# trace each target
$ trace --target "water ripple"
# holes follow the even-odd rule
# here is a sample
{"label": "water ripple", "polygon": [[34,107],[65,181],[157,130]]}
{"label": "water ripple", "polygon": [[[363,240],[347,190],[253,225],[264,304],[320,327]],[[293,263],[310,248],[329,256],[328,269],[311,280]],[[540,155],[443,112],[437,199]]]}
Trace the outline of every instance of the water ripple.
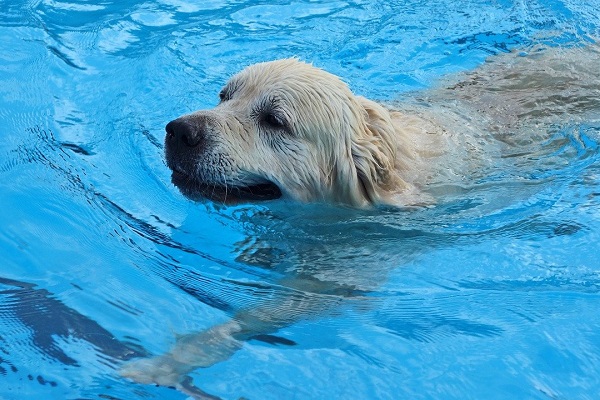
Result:
{"label": "water ripple", "polygon": [[[12,396],[15,387],[39,397],[103,398],[180,398],[185,395],[165,388],[134,385],[113,374],[119,361],[147,353],[132,336],[146,339],[143,346],[157,353],[166,351],[175,339],[172,331],[191,333],[234,317],[249,330],[239,336],[247,342],[234,358],[193,374],[195,383],[224,397],[283,398],[299,394],[307,398],[421,398],[431,392],[447,398],[500,396],[586,398],[598,392],[600,357],[597,315],[600,280],[594,248],[600,227],[598,95],[591,87],[574,88],[569,69],[590,60],[586,74],[597,78],[597,59],[583,53],[600,26],[597,2],[475,2],[423,1],[290,2],[154,0],[150,1],[16,0],[0,6],[0,119],[4,130],[0,159],[3,230],[0,234],[7,278],[0,278],[0,375],[6,381],[0,396]],[[474,180],[463,184],[439,183],[445,201],[426,209],[361,212],[310,205],[279,204],[225,208],[188,203],[170,183],[163,157],[163,124],[177,115],[216,104],[219,87],[245,64],[296,55],[341,76],[357,93],[378,99],[410,97],[409,91],[429,87],[443,75],[481,65],[491,55],[508,60],[516,47],[523,61],[544,55],[540,47],[556,49],[564,77],[547,70],[554,87],[550,93],[535,90],[541,82],[524,82],[532,94],[515,105],[526,110],[522,117],[559,119],[546,130],[534,125],[531,136],[495,135],[504,148]],[[509,74],[496,80],[506,90],[515,77]],[[125,333],[119,341],[111,331]]]}
{"label": "water ripple", "polygon": [[[147,354],[141,347],[130,343],[121,342],[94,321],[80,314],[76,311],[66,306],[47,291],[28,283],[0,277],[0,284],[5,287],[0,292],[1,301],[0,308],[0,314],[2,318],[2,325],[7,325],[10,331],[14,333],[24,329],[32,335],[32,344],[47,356],[68,366],[78,366],[78,362],[64,352],[57,342],[61,339],[75,338],[87,341],[92,344],[103,354],[113,359],[125,360]],[[19,346],[11,347],[7,354],[23,352],[27,352],[28,342],[22,342]]]}

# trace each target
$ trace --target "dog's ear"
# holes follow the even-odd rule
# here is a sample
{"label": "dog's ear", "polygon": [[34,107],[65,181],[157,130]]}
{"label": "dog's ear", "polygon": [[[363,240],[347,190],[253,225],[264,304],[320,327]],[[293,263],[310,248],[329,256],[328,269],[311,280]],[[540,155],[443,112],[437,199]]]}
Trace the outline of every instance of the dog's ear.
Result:
{"label": "dog's ear", "polygon": [[362,97],[357,97],[363,113],[361,125],[352,139],[351,152],[358,179],[369,202],[374,205],[406,206],[411,202],[409,199],[414,188],[401,177],[402,170],[406,170],[406,164],[411,160],[403,160],[398,158],[398,149],[402,142],[401,131],[400,127],[395,126],[390,113],[386,108],[377,103]]}

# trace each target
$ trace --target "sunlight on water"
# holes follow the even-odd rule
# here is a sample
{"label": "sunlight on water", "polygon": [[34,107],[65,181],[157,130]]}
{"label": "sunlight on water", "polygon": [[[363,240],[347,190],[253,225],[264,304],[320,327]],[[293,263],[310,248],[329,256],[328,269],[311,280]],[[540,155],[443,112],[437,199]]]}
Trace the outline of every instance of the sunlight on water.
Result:
{"label": "sunlight on water", "polygon": [[[0,255],[0,398],[232,399],[435,398],[595,398],[600,391],[600,322],[598,318],[600,275],[596,246],[600,241],[600,92],[595,41],[600,32],[600,5],[596,2],[367,2],[272,2],[159,0],[101,2],[42,0],[0,2],[0,204]],[[439,174],[428,189],[439,201],[429,207],[359,211],[335,206],[294,204],[284,201],[226,207],[208,202],[196,204],[184,198],[171,183],[163,148],[165,123],[182,114],[214,106],[226,79],[248,64],[295,55],[342,77],[357,94],[394,104],[426,105],[441,115],[459,114],[460,132],[471,132],[473,140],[491,143],[474,174],[450,180]],[[202,369],[170,364],[159,375],[161,386],[137,383],[122,376],[127,361],[153,362],[178,345],[184,357],[202,359]],[[533,80],[524,71],[539,58],[549,62],[544,74]],[[189,377],[172,386],[167,379],[171,367]],[[498,114],[520,116],[485,126],[474,114],[496,122]],[[513,98],[498,102],[489,94],[515,89]]]}

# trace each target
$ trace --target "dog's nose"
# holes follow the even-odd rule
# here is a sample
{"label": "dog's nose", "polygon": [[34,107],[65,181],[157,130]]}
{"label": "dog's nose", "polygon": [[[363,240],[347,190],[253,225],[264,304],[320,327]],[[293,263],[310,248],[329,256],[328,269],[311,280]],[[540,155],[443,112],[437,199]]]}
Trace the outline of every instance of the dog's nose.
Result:
{"label": "dog's nose", "polygon": [[203,134],[198,127],[183,119],[179,118],[168,123],[165,128],[167,135],[167,140],[175,143],[184,145],[192,148],[198,146],[202,140]]}

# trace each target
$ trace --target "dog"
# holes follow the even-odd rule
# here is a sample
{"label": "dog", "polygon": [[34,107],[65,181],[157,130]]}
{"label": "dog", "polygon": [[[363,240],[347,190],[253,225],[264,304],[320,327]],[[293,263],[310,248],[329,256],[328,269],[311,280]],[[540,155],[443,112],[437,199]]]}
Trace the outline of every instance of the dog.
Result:
{"label": "dog", "polygon": [[[414,101],[387,106],[352,93],[348,86],[336,76],[297,59],[285,59],[251,65],[233,77],[219,93],[220,103],[214,108],[182,116],[167,124],[165,144],[167,165],[172,171],[172,182],[187,196],[193,199],[206,198],[227,204],[283,198],[299,202],[324,202],[360,208],[383,206],[397,207],[431,204],[437,202],[425,189],[433,182],[442,180],[448,182],[482,168],[481,142],[491,143],[490,138],[481,138],[482,132],[492,132],[527,124],[538,113],[553,113],[548,109],[535,108],[536,102],[551,101],[555,111],[560,100],[570,108],[554,116],[581,114],[590,102],[599,102],[581,90],[597,79],[598,47],[590,46],[584,51],[545,52],[539,50],[526,57],[513,53],[499,57],[473,73],[460,77],[460,82],[428,94],[425,107]],[[587,74],[580,76],[568,76],[569,69]],[[538,126],[544,118],[536,118]]]}
{"label": "dog", "polygon": [[[190,199],[229,204],[283,200],[306,203],[321,203],[354,209],[395,208],[433,206],[449,192],[484,175],[489,165],[501,161],[510,163],[512,155],[527,154],[533,159],[545,156],[540,149],[550,126],[600,120],[599,47],[592,44],[581,48],[555,49],[531,48],[528,54],[514,52],[494,57],[476,70],[446,79],[434,88],[420,94],[407,94],[404,100],[385,105],[354,94],[340,78],[297,59],[284,59],[252,65],[233,77],[220,92],[220,102],[215,108],[181,116],[166,125],[165,156],[175,186]],[[198,367],[206,367],[227,359],[249,338],[270,333],[312,312],[319,312],[330,307],[326,302],[329,296],[311,296],[293,302],[276,297],[277,307],[265,304],[239,312],[226,322],[202,332],[182,336],[168,353],[152,358],[141,359],[123,366],[122,375],[137,381],[177,387],[190,393],[190,386],[185,384],[185,375]],[[310,286],[309,292],[329,293],[333,287],[321,272],[307,268],[302,279],[287,277],[280,285],[302,293]],[[365,271],[362,262],[356,271]],[[344,249],[329,249],[342,254]],[[274,308],[281,314],[272,316]]]}
{"label": "dog", "polygon": [[363,208],[381,205],[404,206],[428,201],[418,187],[431,172],[428,159],[434,154],[446,152],[441,139],[442,125],[424,112],[408,113],[393,111],[378,103],[353,94],[345,83],[336,76],[296,59],[284,59],[252,65],[233,77],[220,93],[220,103],[215,108],[180,117],[167,125],[165,145],[167,165],[172,171],[172,181],[184,195],[194,199],[205,198],[228,204],[282,198],[302,202],[325,202]]}

